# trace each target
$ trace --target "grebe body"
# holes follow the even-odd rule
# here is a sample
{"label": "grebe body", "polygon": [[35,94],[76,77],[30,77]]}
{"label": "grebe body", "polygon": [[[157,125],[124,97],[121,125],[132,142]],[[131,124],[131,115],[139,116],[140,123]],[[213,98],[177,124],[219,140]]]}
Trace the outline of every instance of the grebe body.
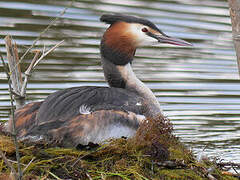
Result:
{"label": "grebe body", "polygon": [[[110,25],[102,37],[100,48],[101,54],[101,59],[105,77],[110,87],[101,87],[87,86],[70,88],[58,91],[50,95],[43,102],[35,102],[28,104],[17,110],[15,114],[17,131],[19,138],[26,138],[31,137],[43,139],[51,143],[55,143],[67,147],[75,147],[80,144],[85,145],[89,143],[100,143],[110,138],[129,137],[134,134],[142,121],[147,117],[153,117],[162,113],[159,102],[149,88],[142,82],[138,79],[132,70],[131,66],[137,47],[161,43],[168,43],[183,46],[187,46],[192,45],[185,41],[167,36],[151,22],[145,19],[133,16],[128,16],[120,14],[109,14],[101,16],[100,20]],[[9,127],[11,130],[11,123]]]}

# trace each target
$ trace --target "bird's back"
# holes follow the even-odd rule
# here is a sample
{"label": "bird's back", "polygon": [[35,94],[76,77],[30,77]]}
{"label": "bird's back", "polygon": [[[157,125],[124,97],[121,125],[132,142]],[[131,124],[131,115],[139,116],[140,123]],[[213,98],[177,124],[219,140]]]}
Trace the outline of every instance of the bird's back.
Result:
{"label": "bird's back", "polygon": [[124,136],[127,137],[133,135],[138,127],[140,122],[144,119],[143,99],[134,93],[120,88],[98,87],[91,87],[86,86],[82,87],[75,87],[58,91],[50,95],[42,102],[32,103],[23,107],[16,112],[16,123],[20,138],[21,137],[33,137],[37,136],[45,139],[45,140],[65,146],[76,146],[79,144],[88,144],[89,142],[98,143],[111,138],[116,138]]}

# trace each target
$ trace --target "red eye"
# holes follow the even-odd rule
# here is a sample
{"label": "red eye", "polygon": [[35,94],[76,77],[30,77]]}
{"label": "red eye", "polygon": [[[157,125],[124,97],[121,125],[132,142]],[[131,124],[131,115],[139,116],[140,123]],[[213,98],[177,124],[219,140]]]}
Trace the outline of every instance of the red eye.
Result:
{"label": "red eye", "polygon": [[148,30],[145,26],[143,29],[142,27],[142,32],[148,32]]}

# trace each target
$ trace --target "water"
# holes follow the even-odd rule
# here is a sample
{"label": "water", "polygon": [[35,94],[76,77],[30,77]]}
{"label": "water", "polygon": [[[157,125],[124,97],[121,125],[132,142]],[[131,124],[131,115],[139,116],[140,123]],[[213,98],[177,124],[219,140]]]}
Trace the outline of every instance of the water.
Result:
{"label": "water", "polygon": [[[231,25],[227,2],[215,0],[206,0],[202,1],[194,0],[174,0],[149,1],[135,0],[129,1],[125,0],[117,1],[103,0],[99,1],[83,0],[74,3],[60,19],[43,37],[37,44],[37,48],[41,48],[45,45],[47,49],[63,39],[64,44],[42,61],[34,73],[28,87],[28,102],[44,99],[47,95],[57,90],[74,86],[89,85],[106,86],[100,64],[99,47],[100,37],[107,26],[99,21],[100,14],[116,12],[143,16],[156,23],[159,28],[169,35],[184,39],[193,43],[195,47],[185,48],[176,47],[169,45],[160,45],[138,49],[133,67],[138,77],[152,89],[160,102],[163,110],[174,124],[175,134],[190,146],[197,155],[203,152],[211,157],[218,157],[227,161],[240,162],[240,86],[235,53],[232,42]],[[50,22],[55,17],[68,5],[70,1],[44,0],[39,1],[29,0],[0,0],[0,51],[5,57],[5,47],[3,39],[7,34],[12,34],[19,47],[20,55],[24,52],[38,35]],[[10,106],[6,77],[1,66],[0,68],[0,120],[8,120]],[[24,71],[32,57],[28,55],[21,66]]]}

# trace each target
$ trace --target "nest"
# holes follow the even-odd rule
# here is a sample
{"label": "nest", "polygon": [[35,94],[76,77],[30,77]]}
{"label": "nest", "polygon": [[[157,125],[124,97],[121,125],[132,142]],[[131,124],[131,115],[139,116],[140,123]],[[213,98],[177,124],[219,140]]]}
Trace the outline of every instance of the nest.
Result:
{"label": "nest", "polygon": [[[24,179],[112,179],[141,179],[145,180],[150,179],[209,179],[209,174],[208,169],[215,164],[208,162],[197,162],[192,152],[185,147],[173,133],[173,129],[172,125],[168,119],[162,116],[151,119],[147,119],[140,127],[134,137],[128,139],[124,138],[110,140],[99,146],[87,146],[77,147],[80,149],[53,147],[45,143],[37,144],[30,144],[20,143],[20,150],[22,169],[28,165],[24,172]],[[17,168],[15,156],[15,148],[11,139],[5,135],[0,135],[0,149],[5,152],[6,156],[13,164]],[[2,160],[0,163],[0,179],[7,179],[10,173],[9,169]],[[218,179],[235,179],[230,175],[222,175],[221,171],[216,168],[210,175]]]}

